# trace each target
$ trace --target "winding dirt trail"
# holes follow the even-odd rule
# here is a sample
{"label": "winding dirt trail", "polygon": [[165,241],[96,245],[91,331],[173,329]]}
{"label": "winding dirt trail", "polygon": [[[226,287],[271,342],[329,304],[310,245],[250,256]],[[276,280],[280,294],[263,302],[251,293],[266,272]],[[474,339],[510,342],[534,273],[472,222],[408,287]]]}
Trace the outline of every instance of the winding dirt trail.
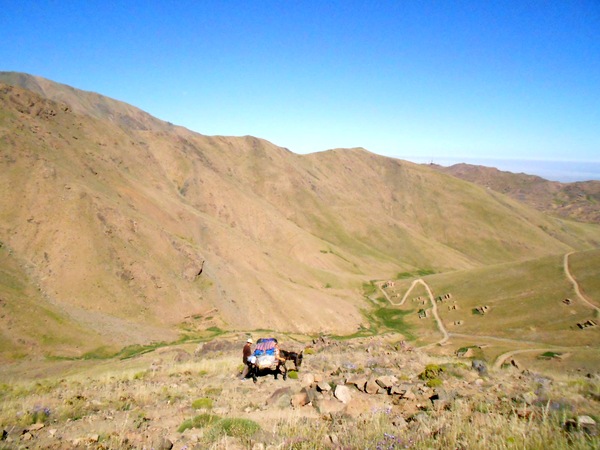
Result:
{"label": "winding dirt trail", "polygon": [[[580,289],[578,283],[570,272],[569,265],[569,256],[575,252],[569,252],[564,255],[563,263],[564,271],[566,276],[572,284],[576,295],[581,301],[595,310],[600,312],[600,308],[585,298]],[[493,367],[498,370],[507,359],[516,354],[521,353],[539,351],[554,351],[558,349],[563,350],[569,348],[551,347],[544,347],[546,348],[524,349],[507,352],[498,356]]]}
{"label": "winding dirt trail", "polygon": [[569,260],[569,256],[575,252],[570,252],[564,255],[564,270],[565,274],[569,280],[573,285],[576,294],[578,298],[592,308],[599,312],[600,312],[600,308],[591,302],[582,294],[580,289],[578,283],[573,276],[570,271],[568,262]]}
{"label": "winding dirt trail", "polygon": [[[410,293],[417,284],[423,285],[427,291],[432,307],[433,315],[440,330],[443,336],[440,341],[422,346],[421,348],[426,348],[445,343],[452,336],[447,331],[438,313],[436,304],[431,290],[427,283],[420,279],[415,279],[405,293],[401,301],[396,303],[392,301],[381,285],[378,285],[379,289],[391,305],[396,306],[400,306],[404,304]],[[510,351],[497,356],[493,368],[498,370],[507,359],[517,354],[531,352],[555,351],[560,350],[568,350],[568,347],[551,346],[540,348],[519,349]],[[564,271],[566,276],[572,284],[577,297],[583,302],[600,313],[600,308],[585,298],[581,291],[577,282],[571,273],[569,267],[569,256],[575,252],[570,252],[564,255]],[[460,334],[452,334],[459,337],[492,339],[505,342],[524,343],[523,341],[489,336],[483,336]],[[536,344],[533,342],[526,342],[532,344]]]}
{"label": "winding dirt trail", "polygon": [[432,307],[432,312],[435,319],[438,327],[443,336],[441,340],[421,347],[419,348],[426,348],[437,345],[440,345],[444,343],[448,340],[450,336],[437,312],[437,306],[435,302],[434,297],[430,288],[427,283],[420,279],[414,279],[411,285],[404,295],[402,299],[399,303],[394,303],[389,297],[380,284],[378,286],[380,290],[388,301],[388,302],[394,306],[401,306],[406,300],[409,294],[417,284],[423,285],[427,291]]}

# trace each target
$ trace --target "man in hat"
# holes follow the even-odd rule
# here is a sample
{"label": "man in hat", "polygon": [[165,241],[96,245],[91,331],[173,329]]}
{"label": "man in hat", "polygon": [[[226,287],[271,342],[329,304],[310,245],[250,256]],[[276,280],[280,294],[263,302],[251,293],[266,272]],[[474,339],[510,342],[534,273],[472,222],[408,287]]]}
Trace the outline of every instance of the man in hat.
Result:
{"label": "man in hat", "polygon": [[244,368],[242,373],[240,377],[241,380],[245,379],[248,374],[250,366],[248,359],[251,355],[252,351],[251,347],[254,341],[250,338],[248,338],[243,348],[243,358]]}

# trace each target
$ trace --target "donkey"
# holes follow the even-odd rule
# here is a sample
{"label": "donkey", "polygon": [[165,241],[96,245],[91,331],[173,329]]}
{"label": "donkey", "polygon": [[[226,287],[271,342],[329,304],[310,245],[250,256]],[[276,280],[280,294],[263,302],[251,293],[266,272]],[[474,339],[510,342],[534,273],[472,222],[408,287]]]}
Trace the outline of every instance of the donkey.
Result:
{"label": "donkey", "polygon": [[295,371],[298,371],[300,366],[301,366],[303,358],[303,351],[299,352],[293,352],[284,350],[280,350],[280,354],[283,359],[284,357],[286,361],[294,361]]}

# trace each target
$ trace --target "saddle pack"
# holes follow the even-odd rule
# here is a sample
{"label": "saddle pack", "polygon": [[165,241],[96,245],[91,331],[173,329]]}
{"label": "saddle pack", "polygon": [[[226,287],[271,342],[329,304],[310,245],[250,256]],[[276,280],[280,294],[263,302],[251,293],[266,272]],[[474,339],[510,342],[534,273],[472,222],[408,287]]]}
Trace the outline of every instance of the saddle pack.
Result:
{"label": "saddle pack", "polygon": [[257,340],[256,347],[252,355],[249,359],[249,361],[260,369],[273,368],[277,366],[277,348],[276,350],[277,339],[273,338],[261,338]]}

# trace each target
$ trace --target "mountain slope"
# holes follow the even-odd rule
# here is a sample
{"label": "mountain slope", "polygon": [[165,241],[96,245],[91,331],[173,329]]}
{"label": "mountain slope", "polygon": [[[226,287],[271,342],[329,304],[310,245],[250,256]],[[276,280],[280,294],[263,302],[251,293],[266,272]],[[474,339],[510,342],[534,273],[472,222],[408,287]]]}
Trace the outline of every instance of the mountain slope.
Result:
{"label": "mountain slope", "polygon": [[517,174],[488,167],[466,164],[462,163],[447,167],[431,164],[429,167],[502,193],[544,212],[568,219],[592,223],[600,224],[600,181],[595,180],[582,182],[564,183],[546,180],[540,177],[521,173]]}
{"label": "mountain slope", "polygon": [[[36,283],[41,296],[65,322],[77,324],[99,338],[95,346],[115,348],[128,344],[173,339],[182,334],[194,334],[211,327],[234,329],[274,329],[282,331],[351,333],[363,322],[362,282],[386,278],[399,272],[426,269],[439,272],[519,260],[597,246],[600,241],[599,227],[550,218],[509,198],[415,164],[374,155],[363,149],[336,150],[300,156],[258,138],[205,136],[157,120],[131,106],[110,99],[90,100],[98,96],[34,77],[0,73],[0,80],[36,87],[35,92],[11,85],[0,85],[0,171],[0,240],[27,277],[22,283]],[[5,348],[20,338],[5,328],[1,328]],[[37,341],[37,350],[57,351],[57,346]],[[92,350],[93,345],[84,341],[79,352]]]}

